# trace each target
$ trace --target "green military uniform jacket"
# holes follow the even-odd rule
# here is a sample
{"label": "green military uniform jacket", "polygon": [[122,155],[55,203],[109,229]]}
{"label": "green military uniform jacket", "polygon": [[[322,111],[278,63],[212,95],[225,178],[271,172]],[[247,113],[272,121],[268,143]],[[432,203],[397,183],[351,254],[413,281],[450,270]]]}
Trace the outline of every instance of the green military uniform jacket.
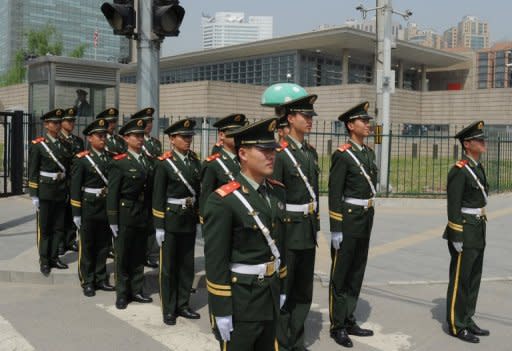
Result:
{"label": "green military uniform jacket", "polygon": [[[309,183],[312,187],[316,196],[318,203],[319,195],[319,184],[318,182],[320,170],[318,164],[318,155],[314,147],[304,140],[303,146],[304,150],[299,149],[298,145],[287,135],[281,143],[282,149],[278,149],[276,156],[274,168],[273,178],[283,183],[286,188],[286,203],[300,205],[312,202],[313,200],[305,185],[298,171],[284,149],[288,148],[300,166]],[[319,206],[318,204],[315,213],[305,216],[303,213],[286,211],[287,233],[287,249],[309,249],[315,247],[316,243],[316,232],[320,229],[319,212]],[[311,230],[304,230],[305,225],[311,226]]]}
{"label": "green military uniform jacket", "polygon": [[[71,170],[71,203],[73,216],[78,216],[92,220],[107,220],[106,204],[107,186],[95,168],[88,159],[87,156],[90,157],[102,174],[108,179],[108,167],[110,158],[105,151],[104,161],[94,150],[80,152],[74,157]],[[104,192],[98,195],[84,192],[83,190],[85,187],[90,188],[104,188]]]}
{"label": "green military uniform jacket", "polygon": [[149,211],[151,198],[151,182],[153,178],[153,170],[149,160],[145,159],[146,166],[143,165],[129,153],[124,153],[114,157],[110,163],[108,182],[107,207],[108,220],[110,225],[114,225],[146,228],[150,219]]}
{"label": "green military uniform jacket", "polygon": [[341,146],[332,154],[329,178],[329,206],[330,232],[339,232],[356,237],[369,237],[371,230],[368,226],[368,222],[365,217],[365,209],[361,206],[346,203],[342,200],[347,197],[359,199],[369,199],[374,197],[371,186],[356,162],[349,154],[347,150],[350,150],[362,164],[366,172],[370,177],[375,188],[377,181],[378,170],[375,160],[376,160],[374,151],[365,145],[366,151],[360,150],[357,145],[351,141]]}
{"label": "green military uniform jacket", "polygon": [[69,168],[72,155],[69,149],[57,138],[52,142],[50,138],[40,137],[33,140],[29,150],[28,171],[28,177],[29,193],[31,197],[37,197],[42,200],[63,201],[67,201],[68,197],[68,192],[66,180],[67,174],[63,175],[57,179],[41,175],[40,172],[59,173],[64,173],[56,162],[51,158],[50,154],[43,145],[44,142],[49,148],[56,158],[64,167],[69,174]]}
{"label": "green military uniform jacket", "polygon": [[448,175],[447,193],[448,211],[448,223],[444,233],[443,238],[456,242],[463,242],[463,248],[470,248],[481,249],[485,247],[485,234],[484,225],[485,217],[478,217],[474,215],[465,214],[461,212],[461,207],[474,208],[483,208],[486,204],[486,200],[478,184],[465,166],[468,165],[476,175],[484,188],[487,195],[489,187],[484,170],[481,165],[474,162],[465,157],[453,166]]}
{"label": "green military uniform jacket", "polygon": [[[204,162],[201,171],[201,195],[199,199],[199,205],[201,214],[203,213],[204,205],[207,199],[216,189],[232,180],[240,171],[240,165],[236,158],[234,159],[221,147],[218,152],[208,157]],[[228,175],[219,162],[222,162],[230,172]]]}
{"label": "green military uniform jacket", "polygon": [[121,154],[127,152],[127,148],[126,144],[124,140],[120,135],[116,134],[111,135],[107,133],[107,137],[105,146],[105,150],[110,154],[113,156]]}
{"label": "green military uniform jacket", "polygon": [[155,159],[161,155],[162,155],[162,148],[161,143],[158,139],[151,136],[148,139],[145,135],[144,139],[144,143],[143,150],[148,158],[154,163]]}
{"label": "green military uniform jacket", "polygon": [[[205,205],[204,227],[206,274],[210,310],[213,316],[224,316],[233,315],[234,320],[243,321],[252,321],[273,320],[279,308],[279,298],[286,275],[285,246],[285,232],[284,221],[285,217],[284,186],[278,182],[271,180],[266,181],[267,191],[271,206],[267,202],[249,183],[242,175],[238,175],[235,181],[229,183],[216,190],[208,199]],[[259,280],[257,276],[235,273],[230,270],[231,263],[255,265],[269,262],[275,259],[263,235],[246,208],[233,192],[237,189],[244,196],[258,214],[262,222],[270,231],[270,235],[275,241],[281,256],[280,270],[270,279]],[[275,282],[280,278],[282,282]]]}
{"label": "green military uniform jacket", "polygon": [[67,147],[71,152],[74,155],[84,150],[84,140],[80,137],[73,134],[69,134],[67,137],[62,131],[60,132],[59,133],[59,139],[64,143],[62,144],[67,145]]}
{"label": "green military uniform jacket", "polygon": [[212,154],[219,153],[223,146],[221,145],[223,145],[220,141],[216,143],[212,146],[211,153],[209,154]]}
{"label": "green military uniform jacket", "polygon": [[[191,151],[184,157],[188,157],[189,165],[187,166],[175,152],[168,152],[157,159],[154,183],[152,210],[155,228],[164,229],[168,232],[195,232],[197,224],[199,220],[198,213],[198,204],[197,199],[200,193],[200,185],[199,176],[200,162],[197,155]],[[167,198],[181,199],[188,198],[194,198],[193,204],[191,201],[189,206],[184,207],[178,204],[168,204]],[[174,170],[169,161],[175,165],[196,193],[196,195],[192,194],[185,184]]]}

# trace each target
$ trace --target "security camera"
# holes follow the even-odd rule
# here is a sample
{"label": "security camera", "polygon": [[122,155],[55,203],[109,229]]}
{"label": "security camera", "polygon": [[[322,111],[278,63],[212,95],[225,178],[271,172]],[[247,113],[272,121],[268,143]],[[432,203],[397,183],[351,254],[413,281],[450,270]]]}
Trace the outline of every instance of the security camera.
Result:
{"label": "security camera", "polygon": [[356,7],[356,10],[360,11],[364,11],[364,7],[361,3],[360,5]]}

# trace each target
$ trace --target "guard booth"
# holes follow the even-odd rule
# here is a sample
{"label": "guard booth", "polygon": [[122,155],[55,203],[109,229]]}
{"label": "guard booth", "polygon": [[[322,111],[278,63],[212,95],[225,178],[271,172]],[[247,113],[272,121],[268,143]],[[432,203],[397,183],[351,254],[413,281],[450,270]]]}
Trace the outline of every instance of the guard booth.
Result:
{"label": "guard booth", "polygon": [[121,64],[55,56],[43,56],[29,62],[28,67],[29,101],[29,111],[36,119],[34,135],[41,135],[41,123],[36,122],[42,114],[56,108],[65,108],[76,107],[78,111],[75,132],[80,135],[84,127],[92,120],[94,116],[108,107],[119,107],[119,95],[120,73]]}

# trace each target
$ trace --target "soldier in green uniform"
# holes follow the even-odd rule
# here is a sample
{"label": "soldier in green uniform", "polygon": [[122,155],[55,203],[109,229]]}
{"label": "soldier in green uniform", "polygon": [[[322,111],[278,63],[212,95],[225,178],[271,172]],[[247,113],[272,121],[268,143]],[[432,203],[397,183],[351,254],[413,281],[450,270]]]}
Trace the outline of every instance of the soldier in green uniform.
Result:
{"label": "soldier in green uniform", "polygon": [[[144,142],[142,149],[154,169],[156,165],[156,160],[162,153],[162,148],[161,143],[158,139],[151,136],[151,133],[153,125],[153,120],[154,108],[148,107],[137,112],[130,117],[132,119],[142,119],[146,121],[146,126],[144,134]],[[146,253],[145,266],[152,268],[157,268],[158,266],[159,249],[155,239],[155,231],[152,225],[148,234],[147,248]],[[151,186],[154,181],[150,181]],[[151,211],[151,207],[147,210]]]}
{"label": "soldier in green uniform", "polygon": [[127,150],[127,146],[124,139],[119,135],[116,132],[119,116],[119,111],[115,108],[111,107],[99,113],[95,119],[102,118],[108,121],[107,132],[107,137],[105,149],[111,156],[115,156],[119,154],[125,153]]}
{"label": "soldier in green uniform", "polygon": [[286,99],[280,108],[290,124],[290,134],[285,137],[277,154],[274,169],[274,178],[286,185],[286,254],[288,266],[288,277],[286,290],[287,300],[280,317],[280,325],[277,332],[280,350],[305,350],[304,341],[304,325],[312,302],[316,239],[319,228],[318,201],[318,180],[319,176],[318,157],[316,150],[305,140],[305,136],[311,131],[313,118],[316,114],[313,105],[317,99],[316,95],[303,95],[299,92],[298,98]]}
{"label": "soldier in green uniform", "polygon": [[[72,135],[75,125],[77,109],[73,107],[66,109],[61,121],[61,128],[59,134],[60,141],[70,150],[73,156],[84,150],[84,142],[82,138],[73,134]],[[74,251],[78,251],[78,246],[76,240],[76,233],[77,229],[72,220],[72,212],[70,204],[67,208],[65,218],[65,230],[62,236],[63,239],[59,247],[59,254],[62,255],[68,250]],[[70,178],[68,178],[68,184],[70,184]]]}
{"label": "soldier in green uniform", "polygon": [[89,145],[89,150],[78,153],[73,160],[71,172],[71,201],[73,221],[80,231],[79,240],[79,249],[78,268],[79,276],[84,295],[90,297],[95,295],[95,290],[114,291],[114,287],[109,284],[106,269],[106,262],[109,242],[112,234],[109,227],[106,209],[106,198],[108,182],[108,164],[110,158],[104,150],[107,130],[107,121],[103,119],[96,119],[82,131],[87,138]]}
{"label": "soldier in green uniform", "polygon": [[[104,119],[108,122],[107,129],[107,135],[105,147],[105,151],[112,157],[126,152],[127,150],[126,144],[123,138],[116,133],[119,116],[119,111],[115,108],[111,107],[99,113],[96,117],[96,119]],[[114,258],[113,241],[109,241],[109,245],[108,258]]]}
{"label": "soldier in green uniform", "polygon": [[209,196],[204,209],[204,224],[206,275],[211,320],[214,333],[220,343],[220,350],[270,350],[274,348],[276,324],[280,309],[286,300],[283,290],[284,280],[287,273],[284,254],[284,246],[285,192],[283,184],[269,178],[272,174],[275,155],[275,149],[278,145],[274,139],[276,118],[264,120],[234,130],[226,135],[235,137],[235,143],[241,166],[241,173],[235,176],[235,180],[222,186]]}
{"label": "soldier in green uniform", "polygon": [[175,325],[177,316],[192,319],[199,319],[201,315],[191,310],[189,303],[194,274],[194,251],[197,225],[199,221],[198,214],[198,199],[200,191],[199,171],[201,164],[196,154],[190,149],[194,132],[195,121],[188,119],[182,119],[168,127],[163,133],[168,134],[173,148],[172,152],[167,152],[158,158],[154,181],[153,202],[153,215],[156,232],[156,239],[160,248],[160,270],[159,274],[160,292],[164,324]]}
{"label": "soldier in green uniform", "polygon": [[58,248],[65,225],[65,213],[69,198],[66,180],[70,162],[72,156],[70,152],[62,143],[58,137],[61,124],[61,119],[64,113],[64,109],[56,109],[44,114],[41,118],[44,122],[44,127],[47,131],[46,137],[40,137],[33,140],[29,150],[28,169],[28,179],[29,191],[37,216],[37,243],[39,254],[40,272],[47,277],[51,268],[64,269],[69,267],[58,258]]}
{"label": "soldier in green uniform", "polygon": [[144,265],[147,237],[149,231],[151,218],[148,211],[151,195],[148,181],[152,179],[152,169],[149,161],[142,151],[146,121],[139,119],[134,119],[128,121],[120,130],[128,148],[127,152],[114,157],[110,165],[108,179],[107,210],[109,224],[115,239],[116,308],[125,309],[129,301],[134,301],[142,303],[150,303],[153,299],[144,295],[142,291],[144,276]]}
{"label": "soldier in green uniform", "polygon": [[459,139],[464,150],[464,158],[457,162],[448,174],[447,194],[448,214],[448,223],[443,237],[448,240],[448,247],[451,258],[449,273],[449,281],[447,293],[447,318],[450,334],[464,341],[474,343],[480,342],[478,336],[486,336],[490,334],[488,330],[479,328],[473,319],[475,311],[482,273],[483,259],[486,242],[486,216],[485,207],[487,203],[488,191],[488,184],[485,172],[480,162],[481,154],[486,151],[483,121],[478,121],[471,124],[456,134],[455,138]]}
{"label": "soldier in green uniform", "polygon": [[247,125],[246,116],[242,114],[232,114],[219,120],[215,123],[215,127],[219,129],[219,137],[222,144],[217,150],[204,161],[201,172],[201,195],[199,199],[200,214],[202,212],[204,205],[208,197],[211,193],[222,185],[227,183],[232,180],[240,172],[240,166],[236,154],[234,138],[230,137],[226,137],[226,133],[237,128]]}
{"label": "soldier in green uniform", "polygon": [[[238,113],[234,113],[220,119],[213,124],[213,127],[218,129],[218,141],[214,145],[211,150],[211,155],[215,154],[220,152],[223,147],[224,143],[225,133],[229,128],[225,128],[226,124],[227,123],[234,120],[236,118],[241,120],[235,123],[236,124],[244,123],[242,125],[246,125],[246,116],[242,114]],[[242,117],[236,117],[240,115]]]}
{"label": "soldier in green uniform", "polygon": [[279,118],[279,119],[277,127],[277,131],[280,143],[281,142],[286,139],[285,138],[290,132],[290,127],[289,125],[287,116],[283,116]]}
{"label": "soldier in green uniform", "polygon": [[359,327],[356,322],[354,315],[364,276],[367,261],[370,237],[373,223],[374,211],[373,205],[376,194],[377,169],[374,151],[363,143],[370,132],[370,121],[373,117],[368,115],[369,102],[364,102],[352,108],[338,117],[345,125],[350,137],[347,143],[339,147],[332,155],[329,177],[329,211],[331,238],[331,256],[332,260],[329,293],[330,335],[339,345],[352,348],[353,344],[349,335],[364,336],[373,336],[373,331]]}

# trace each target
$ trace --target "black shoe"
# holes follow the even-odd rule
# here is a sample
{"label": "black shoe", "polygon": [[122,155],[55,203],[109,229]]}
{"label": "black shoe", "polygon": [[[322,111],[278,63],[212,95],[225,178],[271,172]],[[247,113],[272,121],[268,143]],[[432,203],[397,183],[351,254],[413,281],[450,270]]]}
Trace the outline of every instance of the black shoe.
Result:
{"label": "black shoe", "polygon": [[178,316],[180,316],[189,319],[200,319],[200,314],[197,313],[193,311],[189,308],[186,308],[178,311]]}
{"label": "black shoe", "polygon": [[116,308],[119,309],[126,309],[128,302],[126,298],[122,297],[118,297],[116,300]]}
{"label": "black shoe", "polygon": [[153,299],[150,297],[146,297],[140,293],[138,294],[133,295],[131,300],[136,302],[143,303],[149,303],[153,302]]}
{"label": "black shoe", "polygon": [[50,273],[51,269],[49,265],[47,264],[44,264],[40,265],[40,270],[42,274],[46,277],[48,277]]}
{"label": "black shoe", "polygon": [[144,264],[144,266],[151,268],[158,268],[158,263],[157,263],[153,261],[148,259]]}
{"label": "black shoe", "polygon": [[167,314],[163,316],[163,322],[168,325],[175,325],[176,323],[176,315],[172,314]]}
{"label": "black shoe", "polygon": [[83,292],[84,296],[88,297],[92,297],[96,295],[94,288],[91,286],[86,286],[83,288]]}
{"label": "black shoe", "polygon": [[71,245],[67,247],[67,250],[70,251],[78,252],[78,245],[76,241],[74,241]]}
{"label": "black shoe", "polygon": [[364,337],[373,336],[374,334],[372,330],[368,329],[364,329],[359,326],[356,323],[355,325],[347,327],[346,329],[348,334],[351,335],[362,337]]}
{"label": "black shoe", "polygon": [[475,325],[468,327],[468,330],[473,334],[477,336],[488,336],[490,335],[490,331],[485,329],[482,329],[475,324]]}
{"label": "black shoe", "polygon": [[341,329],[331,332],[331,338],[333,338],[337,344],[349,348],[353,347],[353,344],[348,334],[346,329]]}
{"label": "black shoe", "polygon": [[478,343],[480,342],[479,338],[466,328],[459,331],[456,336],[459,339],[466,342],[474,343]]}
{"label": "black shoe", "polygon": [[111,291],[115,291],[115,287],[111,285],[107,282],[103,282],[96,284],[96,290]]}
{"label": "black shoe", "polygon": [[60,259],[57,259],[50,262],[50,267],[60,269],[67,269],[69,268],[67,264],[63,263]]}

